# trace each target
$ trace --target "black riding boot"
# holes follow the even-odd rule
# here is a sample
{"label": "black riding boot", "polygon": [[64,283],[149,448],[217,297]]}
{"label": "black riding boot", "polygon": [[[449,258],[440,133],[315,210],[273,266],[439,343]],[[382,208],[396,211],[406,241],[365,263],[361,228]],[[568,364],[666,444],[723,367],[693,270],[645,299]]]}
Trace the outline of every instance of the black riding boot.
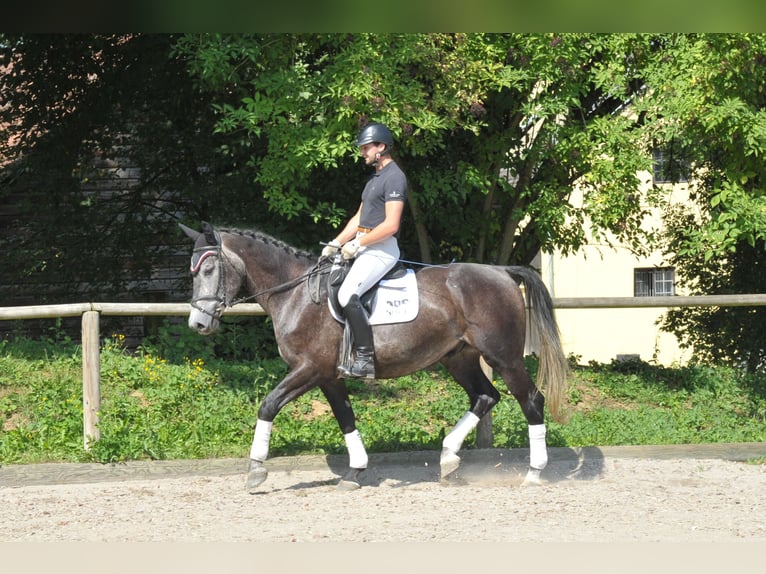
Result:
{"label": "black riding boot", "polygon": [[352,332],[355,350],[355,359],[350,369],[339,367],[343,376],[350,377],[375,379],[374,350],[372,330],[368,320],[367,314],[357,295],[353,295],[343,309],[346,320]]}

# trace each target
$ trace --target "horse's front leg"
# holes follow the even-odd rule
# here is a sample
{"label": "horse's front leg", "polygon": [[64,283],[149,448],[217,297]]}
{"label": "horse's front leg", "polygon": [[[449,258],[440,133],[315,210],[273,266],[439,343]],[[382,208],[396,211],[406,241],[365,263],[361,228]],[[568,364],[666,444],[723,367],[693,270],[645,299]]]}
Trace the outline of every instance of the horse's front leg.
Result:
{"label": "horse's front leg", "polygon": [[345,382],[341,379],[336,379],[330,384],[322,385],[321,389],[328,401],[335,417],[343,434],[349,456],[349,469],[341,479],[338,485],[338,490],[355,490],[360,488],[359,476],[368,466],[368,456],[359,432],[355,424],[355,416]]}
{"label": "horse's front leg", "polygon": [[264,463],[268,457],[270,438],[273,425],[273,420],[269,421],[262,419],[259,410],[259,415],[254,432],[254,436],[249,458],[249,464],[245,488],[252,495],[257,489],[268,477],[268,471]]}
{"label": "horse's front leg", "polygon": [[274,419],[284,406],[317,385],[316,375],[310,365],[305,365],[291,371],[266,397],[260,406],[249,458],[250,459],[245,488],[251,495],[268,478],[268,472],[265,463],[268,457],[270,440]]}

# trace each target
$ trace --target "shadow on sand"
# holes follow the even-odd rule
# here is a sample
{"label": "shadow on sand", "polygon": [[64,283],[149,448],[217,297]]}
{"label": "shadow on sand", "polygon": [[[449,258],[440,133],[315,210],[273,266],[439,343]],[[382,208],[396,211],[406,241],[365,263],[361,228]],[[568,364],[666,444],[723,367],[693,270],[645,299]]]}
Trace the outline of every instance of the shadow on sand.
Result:
{"label": "shadow on sand", "polygon": [[[481,486],[521,486],[528,469],[529,449],[470,449],[461,451],[461,464],[459,469],[444,480],[440,479],[439,452],[422,451],[406,453],[371,454],[368,468],[360,477],[362,486],[378,486],[384,482],[394,482],[396,488],[424,482],[441,482],[448,486],[470,485]],[[540,476],[544,484],[565,481],[587,481],[602,478],[604,470],[604,455],[598,447],[576,448],[559,448],[548,448],[549,463]],[[343,456],[327,456],[327,463],[331,471],[340,477],[347,471],[347,458]],[[326,485],[328,481],[321,481],[313,486]],[[312,485],[305,483],[295,487],[304,488]]]}

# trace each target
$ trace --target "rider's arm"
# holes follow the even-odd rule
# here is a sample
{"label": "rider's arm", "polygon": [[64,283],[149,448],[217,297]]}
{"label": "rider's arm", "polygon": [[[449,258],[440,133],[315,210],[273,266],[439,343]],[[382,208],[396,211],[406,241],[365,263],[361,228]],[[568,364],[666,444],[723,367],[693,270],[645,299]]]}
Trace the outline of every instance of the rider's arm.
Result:
{"label": "rider's arm", "polygon": [[341,245],[355,238],[358,230],[361,214],[362,206],[361,204],[355,215],[351,217],[342,231],[336,236],[335,240]]}

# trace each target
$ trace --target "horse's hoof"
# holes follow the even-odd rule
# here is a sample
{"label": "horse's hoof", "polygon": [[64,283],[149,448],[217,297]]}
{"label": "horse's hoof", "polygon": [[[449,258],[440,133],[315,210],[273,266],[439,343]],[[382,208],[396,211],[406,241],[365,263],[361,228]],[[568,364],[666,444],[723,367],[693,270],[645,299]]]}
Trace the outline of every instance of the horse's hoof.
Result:
{"label": "horse's hoof", "polygon": [[447,448],[443,448],[440,457],[440,464],[441,480],[445,480],[459,468],[461,458],[453,451]]}
{"label": "horse's hoof", "polygon": [[358,490],[361,488],[361,485],[357,482],[341,479],[336,488],[340,492],[350,492]]}
{"label": "horse's hoof", "polygon": [[268,477],[268,471],[263,462],[254,460],[251,459],[245,486],[247,492],[251,494],[255,493],[257,489]]}
{"label": "horse's hoof", "polygon": [[357,469],[351,468],[340,480],[337,486],[337,490],[343,492],[348,492],[357,490],[361,488],[361,485],[359,479],[359,475],[366,469]]}
{"label": "horse's hoof", "polygon": [[529,468],[526,476],[523,482],[522,481],[522,486],[538,486],[543,484],[541,478],[541,469]]}

